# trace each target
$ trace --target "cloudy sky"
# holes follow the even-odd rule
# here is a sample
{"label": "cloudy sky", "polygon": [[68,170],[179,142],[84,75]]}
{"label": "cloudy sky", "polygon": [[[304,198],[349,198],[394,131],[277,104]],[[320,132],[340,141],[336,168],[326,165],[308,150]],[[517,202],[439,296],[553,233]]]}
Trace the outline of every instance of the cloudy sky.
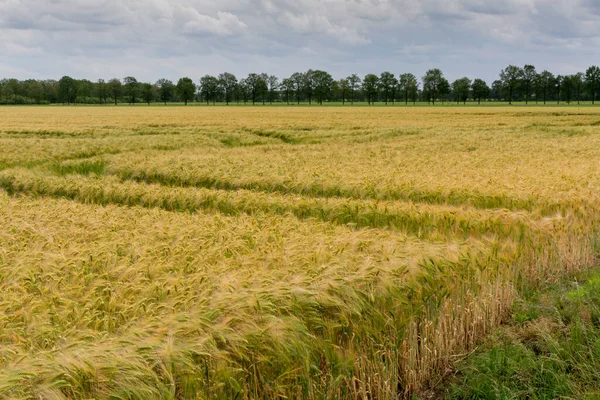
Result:
{"label": "cloudy sky", "polygon": [[33,78],[59,78],[63,75],[90,79],[134,76],[141,80],[154,81],[161,77],[176,79],[187,74],[196,80],[202,75],[228,71],[241,76],[251,72],[268,72],[282,77],[311,68],[328,70],[337,78],[353,73],[412,72],[421,77],[427,68],[440,67],[450,80],[465,75],[492,81],[504,65],[532,63],[539,69],[549,69],[556,73],[574,73],[600,62],[600,0],[85,0],[0,0],[0,77]]}

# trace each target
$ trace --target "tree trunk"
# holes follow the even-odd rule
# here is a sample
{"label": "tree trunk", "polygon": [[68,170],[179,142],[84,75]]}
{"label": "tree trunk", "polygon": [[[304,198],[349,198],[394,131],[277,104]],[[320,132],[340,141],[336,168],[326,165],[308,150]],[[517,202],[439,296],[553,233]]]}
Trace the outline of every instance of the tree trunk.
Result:
{"label": "tree trunk", "polygon": [[543,95],[543,101],[544,105],[546,105],[547,99],[547,95],[546,90],[544,90]]}

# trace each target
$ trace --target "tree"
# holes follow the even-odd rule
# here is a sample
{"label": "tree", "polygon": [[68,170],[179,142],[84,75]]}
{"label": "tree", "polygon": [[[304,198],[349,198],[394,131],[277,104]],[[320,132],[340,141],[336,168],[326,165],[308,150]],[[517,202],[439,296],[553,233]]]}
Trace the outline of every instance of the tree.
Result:
{"label": "tree", "polygon": [[451,93],[451,89],[449,81],[446,78],[442,78],[442,79],[439,84],[438,91],[441,101],[442,99],[442,105],[445,97]]}
{"label": "tree", "polygon": [[58,87],[59,98],[63,103],[67,102],[67,104],[74,103],[76,99],[77,91],[77,85],[75,80],[69,76],[64,76],[59,80]]}
{"label": "tree", "polygon": [[268,86],[269,94],[269,102],[271,105],[275,97],[276,91],[279,87],[279,78],[274,75],[270,75],[268,76],[267,77],[266,82]]}
{"label": "tree", "polygon": [[141,86],[141,96],[144,101],[149,105],[154,99],[154,88],[152,84],[150,83],[142,83]]}
{"label": "tree", "polygon": [[455,99],[457,101],[457,105],[461,100],[465,105],[468,98],[471,88],[471,81],[468,77],[464,77],[453,81],[452,88]]}
{"label": "tree", "polygon": [[338,87],[340,91],[342,103],[344,105],[349,88],[350,88],[348,79],[346,78],[341,78],[337,83]]}
{"label": "tree", "polygon": [[122,89],[122,85],[120,80],[116,78],[112,78],[108,83],[108,87],[111,94],[114,100],[114,104],[117,105],[118,103],[118,99],[121,95]]}
{"label": "tree", "polygon": [[76,81],[77,89],[77,94],[81,96],[82,98],[82,103],[90,103],[93,90],[93,86],[92,82],[86,79],[83,79],[79,81]]}
{"label": "tree", "polygon": [[557,104],[560,104],[561,97],[562,91],[562,86],[564,78],[562,75],[557,75],[554,81],[554,92],[556,93],[557,97]]}
{"label": "tree", "polygon": [[531,91],[535,84],[537,77],[537,73],[535,67],[531,65],[525,65],[522,71],[522,75],[523,85],[525,90],[525,94],[526,104],[528,104]]}
{"label": "tree", "polygon": [[435,105],[435,101],[438,96],[442,94],[440,89],[446,89],[444,81],[446,81],[441,70],[439,69],[429,69],[426,73],[422,79],[423,83],[423,90],[426,97],[428,101]]}
{"label": "tree", "polygon": [[219,85],[224,93],[226,105],[228,105],[230,100],[231,93],[234,91],[236,86],[238,82],[236,76],[230,73],[226,72],[219,75],[218,80]]}
{"label": "tree", "polygon": [[384,95],[386,105],[388,104],[388,100],[392,94],[392,103],[394,100],[394,93],[398,84],[398,82],[395,77],[392,73],[386,71],[381,74],[379,80],[379,86]]}
{"label": "tree", "polygon": [[58,82],[54,80],[45,80],[41,82],[43,93],[44,99],[50,103],[54,103],[58,102]]}
{"label": "tree", "polygon": [[246,78],[243,79],[242,78],[238,84],[238,91],[244,102],[245,106],[247,102],[250,95],[251,90]]}
{"label": "tree", "polygon": [[[16,79],[12,78],[7,80],[5,84],[5,89],[8,97],[13,97],[13,103],[17,103],[17,98],[20,94],[20,82]],[[70,98],[66,99],[64,95],[65,94],[61,95],[61,86],[59,80],[58,92],[62,102],[64,103],[65,100],[68,100],[70,103]],[[70,79],[71,85],[75,85],[74,80],[70,77],[62,77],[67,78],[67,82]],[[63,86],[68,83],[63,81]]]}
{"label": "tree", "polygon": [[245,80],[245,82],[249,90],[251,97],[253,106],[255,104],[257,96],[260,94],[261,90],[266,84],[261,76],[255,73],[250,73]]}
{"label": "tree", "polygon": [[157,80],[156,85],[158,89],[159,99],[166,105],[168,101],[172,99],[175,87],[172,81],[164,78]]}
{"label": "tree", "polygon": [[139,83],[138,82],[136,78],[129,76],[130,77],[125,77],[123,80],[123,85],[125,89],[126,96],[128,97],[130,105],[131,104],[135,104],[136,98],[138,94]]}
{"label": "tree", "polygon": [[319,104],[323,105],[323,100],[329,96],[333,87],[334,81],[333,77],[329,73],[320,70],[312,71],[312,78],[314,86],[314,93],[316,97]]}
{"label": "tree", "polygon": [[238,81],[234,87],[233,88],[232,93],[233,97],[238,105],[239,105],[242,96],[241,85],[241,81]]}
{"label": "tree", "polygon": [[2,104],[5,102],[4,99],[6,96],[6,92],[5,94],[6,89],[7,79],[0,79],[0,104]]}
{"label": "tree", "polygon": [[98,79],[96,86],[96,93],[99,99],[102,104],[105,104],[108,96],[108,91],[106,82],[102,79]]}
{"label": "tree", "polygon": [[37,80],[29,79],[24,82],[25,96],[36,104],[40,104],[42,101],[43,93],[43,89],[41,84]]}
{"label": "tree", "polygon": [[490,95],[490,98],[495,100],[498,101],[502,99],[502,83],[500,80],[496,80],[492,82],[492,83]]}
{"label": "tree", "polygon": [[570,104],[572,100],[574,88],[573,85],[572,76],[564,76],[562,81],[562,85],[561,89],[562,97],[567,103],[568,104]]}
{"label": "tree", "polygon": [[596,66],[592,66],[587,69],[585,76],[585,83],[592,99],[592,104],[595,104],[597,93],[600,88],[600,67]]}
{"label": "tree", "polygon": [[19,85],[20,93],[22,100],[21,101],[25,104],[39,104],[42,99],[42,88],[38,81],[33,79],[28,79],[24,81],[19,81]]}
{"label": "tree", "polygon": [[293,82],[294,82],[295,89],[297,102],[298,106],[300,103],[300,96],[302,89],[304,78],[303,74],[301,73],[295,72],[289,79]]}
{"label": "tree", "polygon": [[316,84],[315,82],[314,75],[314,71],[310,69],[305,73],[304,72],[303,77],[302,86],[307,97],[310,105],[312,104],[312,99]]}
{"label": "tree", "polygon": [[399,89],[403,95],[406,104],[408,104],[409,96],[415,104],[417,95],[418,87],[418,80],[416,76],[411,73],[406,73],[399,76]]}
{"label": "tree", "polygon": [[214,104],[214,100],[218,92],[219,83],[218,78],[210,75],[206,75],[200,79],[200,91],[204,96],[207,106],[212,98]]}
{"label": "tree", "polygon": [[363,90],[367,98],[369,106],[374,101],[376,94],[377,96],[377,91],[379,83],[379,78],[373,74],[369,74],[364,77],[363,82]]}
{"label": "tree", "polygon": [[545,70],[537,76],[536,80],[537,86],[541,92],[544,104],[546,104],[548,95],[551,88],[555,80],[554,75],[550,72]]}
{"label": "tree", "polygon": [[485,81],[481,79],[475,79],[472,84],[472,88],[473,98],[478,100],[478,104],[480,104],[482,99],[488,98],[490,95],[491,90]]}
{"label": "tree", "polygon": [[575,74],[571,76],[571,81],[573,85],[573,89],[575,93],[576,99],[578,104],[580,104],[581,91],[582,91],[584,84],[584,74],[580,72]]}
{"label": "tree", "polygon": [[176,86],[176,90],[179,97],[183,100],[185,105],[187,105],[188,101],[193,99],[196,91],[196,86],[191,78],[187,77],[182,77],[184,78],[180,78]]}
{"label": "tree", "polygon": [[518,85],[523,77],[523,70],[515,65],[510,65],[500,72],[500,79],[504,87],[504,89],[508,91],[508,101],[512,106],[513,97]]}
{"label": "tree", "polygon": [[352,74],[347,78],[351,92],[351,102],[352,106],[355,100],[355,92],[360,89],[361,85],[361,80],[359,76],[355,74]]}
{"label": "tree", "polygon": [[290,94],[294,92],[295,88],[295,84],[293,80],[290,78],[284,78],[281,85],[285,93],[286,103],[289,105]]}
{"label": "tree", "polygon": [[261,73],[259,76],[258,87],[258,92],[257,90],[258,97],[259,95],[262,100],[262,104],[265,105],[265,100],[268,94],[269,94],[269,90],[268,83],[269,75],[265,73]]}

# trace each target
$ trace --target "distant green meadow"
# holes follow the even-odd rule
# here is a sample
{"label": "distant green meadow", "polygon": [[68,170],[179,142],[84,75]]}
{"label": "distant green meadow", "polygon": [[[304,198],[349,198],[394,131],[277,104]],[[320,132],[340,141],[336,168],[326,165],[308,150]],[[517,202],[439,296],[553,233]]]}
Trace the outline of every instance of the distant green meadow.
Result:
{"label": "distant green meadow", "polygon": [[[314,102],[310,103],[305,101],[299,103],[295,102],[257,102],[254,103],[250,102],[231,102],[227,104],[223,102],[208,103],[204,102],[189,102],[186,106],[195,107],[201,106],[208,107],[315,107],[455,107],[459,108],[470,107],[546,107],[550,108],[563,107],[575,108],[576,107],[593,107],[600,106],[600,101],[594,104],[590,101],[574,102],[569,103],[563,102],[557,103],[556,101],[544,103],[528,102],[514,102],[511,104],[501,101],[483,101],[479,103],[475,101],[470,101],[457,103],[452,101],[436,102],[435,104],[424,102],[411,102],[407,103],[403,102],[374,102],[370,104],[362,101],[353,103],[349,101],[345,102],[324,102],[321,104]],[[127,106],[148,106],[152,107],[177,106],[186,107],[182,102],[171,102],[163,103],[159,102],[145,103],[140,102],[132,103],[121,102],[117,104],[118,107]],[[116,106],[111,102],[104,104],[53,104],[50,106],[105,107]],[[0,106],[15,107],[48,106],[50,105],[0,105]]]}

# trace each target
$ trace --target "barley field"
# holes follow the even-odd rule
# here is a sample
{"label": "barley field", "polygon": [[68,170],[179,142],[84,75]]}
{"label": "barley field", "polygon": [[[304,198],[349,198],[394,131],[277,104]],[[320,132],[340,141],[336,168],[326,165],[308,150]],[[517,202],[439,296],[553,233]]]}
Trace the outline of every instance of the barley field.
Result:
{"label": "barley field", "polygon": [[599,250],[600,194],[600,111],[590,107],[341,108],[231,107],[16,107],[0,109],[0,398],[29,399],[282,399],[394,399],[424,392],[441,377],[455,358],[469,351],[508,317],[514,301],[524,289],[557,281],[595,266]]}

